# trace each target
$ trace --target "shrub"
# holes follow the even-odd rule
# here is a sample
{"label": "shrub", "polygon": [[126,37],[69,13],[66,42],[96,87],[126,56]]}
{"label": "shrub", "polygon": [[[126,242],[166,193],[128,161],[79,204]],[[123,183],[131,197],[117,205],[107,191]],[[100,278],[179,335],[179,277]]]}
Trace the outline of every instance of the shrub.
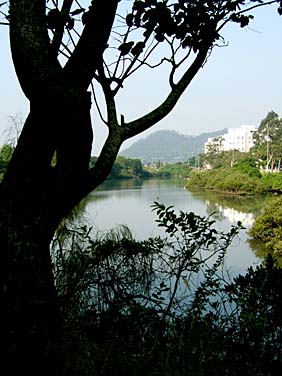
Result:
{"label": "shrub", "polygon": [[66,360],[65,375],[237,375],[275,375],[274,370],[281,368],[282,324],[282,293],[281,289],[282,273],[270,258],[255,270],[250,268],[245,276],[240,276],[232,282],[226,281],[220,271],[228,247],[241,226],[231,227],[228,233],[218,232],[214,227],[214,219],[201,217],[193,213],[177,212],[172,208],[156,203],[152,206],[158,216],[157,222],[165,231],[168,237],[148,239],[140,242],[134,240],[127,228],[94,239],[87,226],[66,231],[63,237],[58,233],[53,245],[54,271],[64,325],[64,344]]}
{"label": "shrub", "polygon": [[272,200],[265,208],[262,214],[255,219],[255,223],[249,231],[249,233],[254,239],[258,239],[265,243],[266,249],[276,257],[282,257],[282,198],[280,197]]}

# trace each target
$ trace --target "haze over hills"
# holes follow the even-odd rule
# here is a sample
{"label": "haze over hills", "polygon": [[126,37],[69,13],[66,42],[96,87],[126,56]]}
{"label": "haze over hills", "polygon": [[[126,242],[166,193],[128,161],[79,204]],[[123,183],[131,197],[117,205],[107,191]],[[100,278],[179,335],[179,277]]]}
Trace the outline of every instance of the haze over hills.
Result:
{"label": "haze over hills", "polygon": [[157,161],[173,163],[186,161],[193,156],[203,152],[204,150],[204,144],[208,139],[210,137],[215,137],[226,133],[227,129],[223,129],[213,132],[205,133],[195,136],[179,134],[175,131],[163,130],[155,132],[145,138],[139,140],[128,148],[119,153],[121,155],[128,158],[139,158],[144,164],[153,163]]}

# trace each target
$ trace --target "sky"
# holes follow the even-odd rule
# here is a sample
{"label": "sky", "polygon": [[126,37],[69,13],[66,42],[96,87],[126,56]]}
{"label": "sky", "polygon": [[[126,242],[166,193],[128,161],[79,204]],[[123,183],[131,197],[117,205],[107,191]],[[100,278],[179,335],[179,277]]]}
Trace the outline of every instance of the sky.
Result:
{"label": "sky", "polygon": [[[122,148],[126,148],[137,140],[159,130],[173,130],[186,135],[196,135],[225,128],[239,127],[244,124],[258,126],[263,117],[272,109],[282,117],[282,18],[278,15],[276,6],[255,10],[255,18],[247,28],[242,29],[236,24],[231,25],[222,33],[228,46],[215,48],[206,64],[196,76],[172,112],[167,117],[147,131],[126,142]],[[18,83],[10,55],[8,26],[0,26],[0,145],[5,142],[9,125],[9,117],[21,115],[23,119],[27,116],[29,105]],[[160,72],[152,72],[148,75],[137,74],[131,80],[119,99],[119,113],[124,115],[126,121],[132,120],[152,109],[164,99],[167,87],[167,78]],[[94,135],[93,154],[97,155],[107,134],[107,130],[100,120],[93,105],[92,116]]]}

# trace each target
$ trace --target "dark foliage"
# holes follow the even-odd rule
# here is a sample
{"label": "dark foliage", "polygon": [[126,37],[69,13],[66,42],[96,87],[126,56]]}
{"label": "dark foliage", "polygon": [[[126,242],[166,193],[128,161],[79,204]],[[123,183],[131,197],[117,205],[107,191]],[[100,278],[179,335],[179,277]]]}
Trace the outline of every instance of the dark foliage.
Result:
{"label": "dark foliage", "polygon": [[66,375],[251,375],[274,375],[281,371],[282,341],[282,294],[281,290],[282,272],[270,257],[256,269],[250,268],[245,276],[239,276],[231,282],[220,272],[228,246],[238,231],[238,227],[233,227],[227,235],[217,231],[211,218],[200,217],[192,213],[177,212],[172,208],[155,203],[153,207],[157,212],[159,225],[164,228],[169,238],[157,238],[140,241],[134,240],[126,228],[95,239],[85,226],[77,230],[62,230],[54,244],[54,263],[56,280],[64,322],[64,345],[66,357]]}

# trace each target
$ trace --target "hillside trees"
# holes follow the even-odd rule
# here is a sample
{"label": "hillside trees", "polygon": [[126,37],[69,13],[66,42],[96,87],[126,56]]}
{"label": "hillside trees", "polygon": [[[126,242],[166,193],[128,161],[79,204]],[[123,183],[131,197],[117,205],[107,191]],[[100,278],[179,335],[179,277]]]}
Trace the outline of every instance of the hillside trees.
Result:
{"label": "hillside trees", "polygon": [[[49,245],[60,222],[80,200],[99,185],[108,176],[121,145],[125,140],[149,128],[170,113],[192,80],[205,63],[215,44],[222,42],[221,35],[222,28],[229,22],[237,22],[242,28],[249,23],[251,15],[243,12],[268,4],[279,3],[281,13],[280,1],[189,1],[179,0],[174,2],[162,0],[130,1],[109,0],[105,3],[97,0],[53,0],[11,0],[1,4],[1,14],[5,14],[5,6],[9,4],[9,13],[4,23],[9,20],[11,52],[16,73],[23,92],[30,102],[30,111],[0,187],[0,247],[2,251],[1,264],[1,306],[4,317],[1,321],[1,336],[4,352],[11,374],[18,365],[23,374],[60,375],[62,371],[61,319],[57,306]],[[137,70],[143,68],[157,68],[165,64],[170,68],[168,78],[170,88],[163,102],[149,113],[130,122],[125,116],[118,116],[117,98],[127,79]],[[89,169],[89,165],[93,134],[90,115],[91,95],[88,90],[93,80],[98,84],[104,95],[106,114],[99,110],[108,129],[108,136],[95,165]]]}
{"label": "hillside trees", "polygon": [[256,154],[258,156],[266,160],[267,165],[267,169],[271,169],[273,171],[275,165],[280,169],[282,154],[282,120],[277,113],[271,110],[261,122],[256,133],[254,134],[255,146],[253,150]]}

